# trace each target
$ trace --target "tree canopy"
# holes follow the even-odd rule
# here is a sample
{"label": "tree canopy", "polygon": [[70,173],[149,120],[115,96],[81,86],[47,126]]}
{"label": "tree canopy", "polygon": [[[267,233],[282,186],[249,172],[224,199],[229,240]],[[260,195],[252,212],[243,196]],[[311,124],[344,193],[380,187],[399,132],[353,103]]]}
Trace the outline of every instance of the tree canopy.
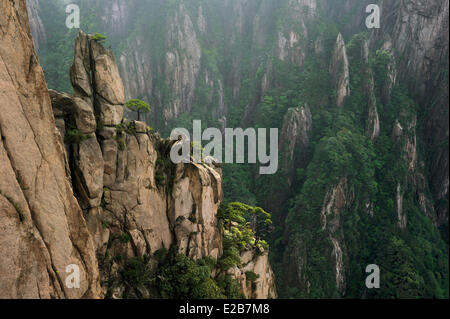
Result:
{"label": "tree canopy", "polygon": [[138,121],[140,121],[141,115],[141,114],[146,113],[151,111],[150,105],[144,101],[137,99],[131,99],[125,103],[125,106],[132,111],[137,112],[138,116]]}

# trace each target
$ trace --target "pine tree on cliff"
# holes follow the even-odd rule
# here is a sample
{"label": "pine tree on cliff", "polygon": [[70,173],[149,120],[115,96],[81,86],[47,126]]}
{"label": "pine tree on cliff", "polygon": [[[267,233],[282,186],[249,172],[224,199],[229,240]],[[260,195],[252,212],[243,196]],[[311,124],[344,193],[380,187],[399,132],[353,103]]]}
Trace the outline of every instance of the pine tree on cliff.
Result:
{"label": "pine tree on cliff", "polygon": [[133,99],[126,102],[125,105],[127,108],[135,112],[137,112],[138,117],[138,121],[140,121],[141,114],[143,113],[147,113],[151,111],[150,106],[149,104],[141,100],[137,99]]}

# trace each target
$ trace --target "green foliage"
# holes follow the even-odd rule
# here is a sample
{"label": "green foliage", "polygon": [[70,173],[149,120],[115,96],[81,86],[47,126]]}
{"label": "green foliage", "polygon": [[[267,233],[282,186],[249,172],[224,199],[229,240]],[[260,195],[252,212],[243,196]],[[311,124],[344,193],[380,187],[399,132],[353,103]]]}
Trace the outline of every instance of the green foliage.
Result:
{"label": "green foliage", "polygon": [[123,233],[120,237],[120,242],[124,244],[127,243],[129,243],[131,240],[131,238],[129,234],[125,233]]}
{"label": "green foliage", "polygon": [[110,227],[110,223],[106,221],[102,221],[102,228],[104,229],[108,229]]}
{"label": "green foliage", "polygon": [[371,62],[372,62],[372,67],[374,71],[375,76],[375,80],[378,85],[378,86],[382,86],[385,81],[387,80],[388,72],[388,67],[392,60],[392,56],[391,55],[388,51],[379,49],[381,50],[377,50],[375,55]]}
{"label": "green foliage", "polygon": [[132,111],[137,112],[138,116],[138,121],[140,121],[141,114],[146,113],[151,111],[150,106],[149,104],[141,100],[137,99],[131,99],[125,103],[125,107],[126,107]]}
{"label": "green foliage", "polygon": [[151,279],[151,272],[146,259],[134,258],[127,262],[122,272],[123,279],[130,285],[134,287],[140,287],[138,286],[149,284]]}
{"label": "green foliage", "polygon": [[93,40],[97,42],[102,43],[106,41],[107,37],[104,35],[99,33],[95,33],[92,37],[92,41]]}
{"label": "green foliage", "polygon": [[252,189],[255,189],[253,178],[251,170],[250,165],[246,164],[223,164],[224,188],[224,196],[226,201],[229,202],[237,201],[238,202],[245,202],[251,205],[256,205],[257,200],[255,195],[252,191]]}
{"label": "green foliage", "polygon": [[173,185],[173,180],[175,172],[174,171],[175,166],[170,159],[169,155],[165,156],[164,157],[161,153],[162,150],[158,150],[158,157],[156,161],[155,181],[158,186],[165,186],[170,190]]}
{"label": "green foliage", "polygon": [[212,263],[211,260],[203,260],[195,261],[181,254],[169,254],[160,265],[156,275],[156,283],[162,298],[187,299],[222,299],[226,297],[211,277],[211,272],[215,263]]}
{"label": "green foliage", "polygon": [[226,205],[222,205],[219,210],[218,217],[221,223],[223,230],[223,256],[219,261],[222,268],[226,269],[240,264],[240,255],[243,251],[257,249],[263,251],[268,249],[268,243],[262,239],[271,231],[272,227],[271,215],[266,212],[262,209],[258,207],[254,207],[240,203],[236,202]]}
{"label": "green foliage", "polygon": [[66,130],[65,139],[65,143],[70,144],[80,144],[86,140],[91,138],[91,136],[90,135],[79,132],[77,129],[71,129],[67,131]]}
{"label": "green foliage", "polygon": [[157,295],[153,297],[168,299],[213,299],[240,298],[241,294],[239,290],[239,285],[236,280],[227,275],[223,275],[216,279],[211,278],[211,272],[216,266],[216,260],[212,258],[206,258],[195,261],[182,254],[177,253],[178,248],[174,246],[169,251],[164,248],[155,252],[154,257],[156,258],[157,264],[153,266],[148,256],[141,258],[134,258],[126,262],[121,274],[124,281],[127,285],[127,290],[124,295],[125,299],[128,295],[133,288],[145,287]]}
{"label": "green foliage", "polygon": [[165,180],[166,180],[164,175],[160,175],[159,174],[155,175],[155,180],[157,185],[161,186],[164,185]]}
{"label": "green foliage", "polygon": [[245,297],[242,292],[240,287],[239,282],[230,275],[226,274],[227,275],[220,275],[216,280],[217,284],[223,292],[226,297],[227,295],[227,299],[245,299]]}
{"label": "green foliage", "polygon": [[114,138],[116,141],[118,145],[118,149],[119,151],[123,151],[126,149],[126,145],[124,139],[124,133],[128,128],[123,125],[124,124],[120,124],[116,126],[116,134]]}
{"label": "green foliage", "polygon": [[259,277],[260,276],[255,273],[251,271],[247,271],[245,274],[246,276],[246,280],[251,282],[253,282],[251,283],[256,282],[256,281]]}

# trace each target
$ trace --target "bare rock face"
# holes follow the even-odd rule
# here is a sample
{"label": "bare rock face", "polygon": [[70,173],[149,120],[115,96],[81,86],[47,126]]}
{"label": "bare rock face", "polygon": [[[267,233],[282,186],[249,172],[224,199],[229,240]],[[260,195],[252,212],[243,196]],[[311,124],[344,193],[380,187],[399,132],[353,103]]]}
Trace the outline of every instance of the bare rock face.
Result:
{"label": "bare rock face", "polygon": [[181,164],[177,167],[172,196],[172,201],[169,213],[169,219],[173,227],[176,240],[178,241],[181,252],[194,259],[198,259],[209,256],[218,259],[222,254],[222,243],[221,234],[218,230],[218,225],[216,216],[210,212],[217,212],[222,201],[223,201],[222,178],[220,172],[216,171],[213,165],[201,165],[192,163],[190,164]]}
{"label": "bare rock face", "polygon": [[70,71],[70,77],[74,92],[74,97],[78,97],[93,105],[99,114],[99,120],[103,125],[110,126],[114,126],[120,124],[124,115],[123,105],[125,102],[125,96],[123,83],[113,54],[111,50],[107,50],[100,44],[90,36],[80,32],[76,40],[75,45],[74,61]]}
{"label": "bare rock face", "polygon": [[106,29],[111,30],[111,34],[115,36],[123,36],[126,29],[126,26],[132,17],[130,17],[130,13],[129,6],[134,5],[130,1],[118,0],[113,0],[109,2],[109,5],[104,8],[105,12],[105,16],[102,17],[102,21],[106,27]]}
{"label": "bare rock face", "polygon": [[331,259],[334,266],[334,272],[336,281],[336,285],[340,293],[343,295],[345,294],[346,282],[345,273],[344,256],[346,253],[344,245],[344,234],[340,223],[342,210],[351,205],[354,199],[354,195],[348,188],[347,178],[343,178],[340,182],[326,193],[321,213],[321,218],[322,230],[327,230],[332,244],[331,255]]}
{"label": "bare rock face", "polygon": [[332,79],[332,83],[336,93],[336,103],[338,107],[342,107],[344,102],[345,97],[350,96],[349,75],[349,64],[346,51],[345,44],[343,38],[340,33],[337,38],[336,43],[332,57],[329,71]]}
{"label": "bare rock face", "polygon": [[412,115],[405,111],[401,111],[399,118],[395,123],[392,132],[392,140],[401,150],[401,158],[408,169],[407,173],[402,180],[398,182],[396,187],[395,204],[398,220],[398,226],[404,230],[407,226],[407,210],[403,208],[404,197],[408,187],[412,187],[416,190],[420,205],[424,213],[430,218],[434,225],[438,226],[436,215],[433,206],[430,205],[427,193],[427,187],[424,181],[424,164],[418,161],[417,142],[417,132],[416,134],[417,119],[416,114]]}
{"label": "bare rock face", "polygon": [[[145,133],[139,133],[135,135],[118,132],[116,136],[117,143],[112,139],[103,140],[102,146],[105,157],[105,177],[108,169],[109,177],[103,180],[105,192],[102,207],[106,219],[98,220],[99,224],[106,222],[112,234],[109,240],[114,241],[113,235],[119,237],[127,233],[131,239],[130,243],[114,243],[120,246],[129,246],[134,248],[124,255],[142,257],[147,254],[151,254],[163,247],[171,247],[173,240],[167,214],[167,195],[164,187],[158,188],[155,181],[156,171],[156,163],[158,158],[157,149],[158,139]],[[113,247],[112,249],[124,249],[124,247]],[[108,151],[114,156],[107,155]]]}
{"label": "bare rock face", "polygon": [[[177,117],[181,113],[191,111],[200,75],[202,53],[199,40],[200,36],[194,26],[197,22],[189,15],[189,11],[184,4],[180,3],[166,21],[164,27],[164,53],[161,59],[150,51],[147,46],[149,40],[138,33],[134,39],[127,40],[127,44],[130,49],[123,52],[119,58],[120,66],[120,72],[124,80],[127,97],[138,96],[154,96],[155,103],[153,107],[161,109],[163,120],[167,121]],[[167,92],[163,90],[159,81],[163,81],[165,87],[169,89],[173,98],[165,101]],[[200,28],[206,27],[205,22],[199,17]],[[110,25],[110,17],[105,14],[105,18]],[[127,4],[128,9],[135,4]],[[162,43],[154,43],[156,47]],[[155,61],[160,67],[155,67]]]}
{"label": "bare rock face", "polygon": [[103,178],[104,164],[101,149],[96,139],[92,136],[87,136],[87,140],[83,141],[78,145],[73,145],[73,173],[75,177],[74,182],[74,187],[78,192],[80,200],[80,204],[83,209],[91,207],[97,207],[100,205],[103,192]]}
{"label": "bare rock face", "polygon": [[[66,172],[63,148],[57,133],[49,95],[42,70],[40,66],[33,46],[25,1],[1,1],[0,6],[0,28],[2,32],[0,38],[0,136],[0,170],[2,174],[0,181],[0,249],[3,255],[0,261],[0,298],[97,298],[102,296],[100,289],[98,267],[93,243],[80,207],[74,196]],[[72,264],[79,267],[81,280],[79,289],[70,289],[66,284],[66,267]]]}
{"label": "bare rock face", "polygon": [[[348,270],[347,260],[348,252],[346,246],[345,235],[343,228],[342,216],[345,211],[355,203],[355,194],[347,178],[342,178],[334,186],[329,186],[323,199],[322,207],[320,213],[320,222],[321,230],[327,237],[327,244],[323,247],[324,261],[333,271],[333,275],[336,286],[339,292],[343,296],[346,294],[347,284],[346,274]],[[294,243],[290,244],[290,251],[283,256],[286,259],[288,267],[285,272],[284,277],[284,281],[289,285],[298,287],[304,294],[309,295],[313,284],[306,271],[310,257],[309,243],[299,240]],[[366,207],[370,211],[370,203]]]}
{"label": "bare rock face", "polygon": [[181,3],[172,20],[169,26],[166,41],[169,47],[179,46],[179,50],[174,50],[166,52],[165,71],[166,83],[168,87],[172,87],[177,96],[170,106],[164,110],[165,119],[170,119],[185,111],[191,111],[185,107],[192,105],[197,78],[200,70],[201,48],[191,19],[182,3]]}
{"label": "bare rock face", "polygon": [[277,295],[275,287],[275,278],[269,263],[269,257],[268,252],[250,251],[246,251],[241,254],[241,259],[242,267],[234,267],[228,270],[228,273],[238,280],[240,287],[246,299],[276,299]]}
{"label": "bare rock face", "polygon": [[95,40],[91,40],[90,43],[91,55],[91,59],[93,67],[93,87],[97,95],[98,95],[108,103],[112,105],[122,105],[125,103],[124,88],[112,50],[107,50]]}
{"label": "bare rock face", "polygon": [[401,72],[401,77],[413,78],[415,81],[410,81],[416,91],[422,94],[429,92],[427,86],[432,86],[437,84],[438,78],[433,78],[433,76],[440,76],[440,72],[435,72],[447,58],[449,41],[448,37],[449,25],[448,21],[449,7],[448,1],[442,0],[425,1],[415,0],[400,3],[392,1],[383,1],[381,10],[384,12],[393,12],[389,15],[382,15],[382,19],[381,24],[385,26],[384,30],[379,29],[372,36],[372,42],[381,41],[384,43],[384,48],[390,50],[394,55],[403,57],[398,68]]}
{"label": "bare rock face", "polygon": [[[74,63],[71,70],[71,77],[75,94],[87,100],[93,96],[97,117],[102,123],[102,128],[77,145],[72,147],[71,161],[75,179],[74,184],[84,208],[89,216],[93,213],[89,220],[91,228],[95,231],[96,245],[98,250],[104,253],[107,241],[115,241],[114,236],[130,236],[130,243],[122,243],[121,247],[112,249],[115,256],[120,251],[131,257],[149,255],[162,248],[176,243],[182,252],[195,260],[208,256],[219,258],[222,253],[221,235],[217,224],[216,213],[222,200],[221,175],[212,166],[193,164],[173,165],[168,158],[170,149],[168,142],[161,140],[158,136],[148,133],[145,123],[123,120],[124,89],[114,57],[111,52],[106,50],[89,35],[80,32],[76,42]],[[79,97],[73,97],[72,111],[66,112],[66,125],[74,121],[78,130],[83,129],[77,124],[86,122],[86,115],[79,106]],[[110,231],[109,239],[105,241],[103,232],[96,233],[100,224],[107,224]],[[64,94],[66,102],[71,97]],[[92,83],[88,82],[92,78]]]}
{"label": "bare rock face", "polygon": [[93,94],[92,89],[90,73],[91,72],[90,49],[90,40],[88,36],[81,32],[75,41],[74,61],[70,69],[70,78],[73,88],[73,95],[76,97],[87,98],[91,98]]}

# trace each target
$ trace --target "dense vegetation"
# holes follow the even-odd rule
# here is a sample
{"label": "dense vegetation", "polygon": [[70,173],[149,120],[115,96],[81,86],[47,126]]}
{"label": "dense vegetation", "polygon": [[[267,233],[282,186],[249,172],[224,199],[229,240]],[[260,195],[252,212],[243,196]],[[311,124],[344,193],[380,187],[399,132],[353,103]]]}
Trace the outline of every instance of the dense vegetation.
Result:
{"label": "dense vegetation", "polygon": [[[151,298],[178,299],[236,299],[243,298],[238,281],[230,276],[227,272],[228,269],[236,266],[241,267],[240,254],[245,251],[255,251],[260,254],[269,248],[265,239],[271,230],[272,223],[270,214],[257,207],[253,207],[240,203],[232,203],[228,205],[222,205],[218,216],[221,229],[224,234],[223,239],[224,254],[218,261],[212,258],[205,258],[195,261],[189,258],[184,254],[179,253],[178,247],[173,246],[168,250],[164,248],[154,253],[153,258],[148,257],[126,260],[121,256],[115,256],[115,261],[124,265],[119,277],[111,279],[105,284],[109,287],[107,297],[111,297],[112,289],[117,282],[125,283],[126,288],[122,295],[123,298],[143,298],[141,287],[151,292]],[[246,272],[247,281],[255,281],[258,277],[255,273]],[[124,234],[120,239],[123,244],[130,240],[128,235]],[[212,277],[213,272],[217,273],[216,277]]]}
{"label": "dense vegetation", "polygon": [[157,265],[152,267],[148,258],[141,259],[137,258],[127,261],[122,272],[123,280],[126,284],[127,288],[122,297],[126,298],[139,297],[143,297],[135,294],[136,288],[143,287],[150,288],[153,298],[176,299],[215,299],[236,298],[240,297],[238,283],[228,276],[224,275],[216,279],[211,278],[211,273],[216,266],[216,260],[211,258],[207,258],[195,261],[187,257],[183,254],[177,253],[177,248],[174,246],[168,251],[164,249],[155,253],[157,260]]}

